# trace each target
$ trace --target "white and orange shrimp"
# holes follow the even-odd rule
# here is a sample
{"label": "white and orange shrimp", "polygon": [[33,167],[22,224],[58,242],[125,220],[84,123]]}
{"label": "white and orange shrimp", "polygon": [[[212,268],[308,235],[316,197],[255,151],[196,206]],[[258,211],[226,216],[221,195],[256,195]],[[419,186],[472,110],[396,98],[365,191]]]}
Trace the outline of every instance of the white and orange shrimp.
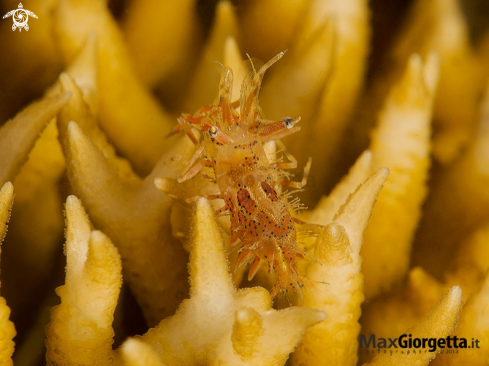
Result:
{"label": "white and orange shrimp", "polygon": [[[265,71],[283,56],[283,51],[258,69],[253,68],[249,77],[243,82],[239,101],[232,102],[231,95],[233,74],[231,70],[222,66],[223,70],[220,81],[218,101],[212,105],[201,109],[192,115],[184,114],[178,120],[179,124],[173,132],[185,131],[197,148],[178,180],[181,183],[201,173],[204,167],[209,167],[214,176],[205,175],[206,179],[215,181],[219,190],[219,194],[205,197],[212,199],[224,199],[225,205],[217,213],[229,213],[231,222],[231,242],[235,245],[240,240],[241,244],[236,266],[251,264],[248,279],[252,279],[263,262],[268,263],[270,272],[277,274],[277,282],[272,291],[272,298],[280,292],[292,290],[300,294],[302,285],[308,280],[297,271],[297,260],[304,257],[304,252],[297,244],[297,220],[292,217],[289,211],[293,204],[287,201],[286,196],[277,192],[279,185],[297,188],[301,188],[305,185],[311,162],[306,165],[302,182],[292,182],[286,179],[278,181],[274,177],[287,175],[283,170],[297,167],[296,159],[290,155],[279,140],[300,130],[299,125],[300,117],[292,118],[287,117],[277,121],[262,120],[259,110],[258,96]],[[288,161],[269,162],[262,144],[272,140],[277,141],[278,146],[284,151]],[[201,131],[204,138],[200,142],[193,133],[191,126]]]}

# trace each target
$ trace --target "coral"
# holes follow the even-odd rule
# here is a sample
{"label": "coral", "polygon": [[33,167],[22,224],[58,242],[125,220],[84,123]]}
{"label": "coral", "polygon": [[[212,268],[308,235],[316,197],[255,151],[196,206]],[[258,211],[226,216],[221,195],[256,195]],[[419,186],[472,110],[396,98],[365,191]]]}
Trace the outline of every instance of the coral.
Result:
{"label": "coral", "polygon": [[325,314],[318,310],[305,307],[293,307],[277,311],[270,308],[271,302],[269,293],[261,288],[251,288],[235,290],[228,271],[226,258],[219,228],[213,218],[213,210],[205,200],[201,199],[197,204],[194,220],[189,268],[190,276],[190,299],[183,302],[173,317],[164,320],[141,338],[159,352],[164,363],[170,365],[217,364],[228,365],[268,365],[283,364],[300,339],[305,330],[325,318]]}
{"label": "coral", "polygon": [[[1,330],[0,335],[0,363],[3,365],[13,365],[12,358],[11,358],[14,351],[14,344],[13,339],[16,334],[14,324],[9,320],[10,314],[10,308],[7,306],[5,298],[0,296],[0,326]],[[13,192],[13,187],[11,183],[7,181],[0,190],[0,245],[7,230],[7,223],[9,219],[14,197]]]}
{"label": "coral", "polygon": [[[360,328],[358,321],[361,312],[360,305],[364,298],[363,293],[363,276],[361,272],[361,264],[360,251],[363,239],[363,233],[367,224],[376,198],[389,172],[385,168],[380,170],[365,182],[351,195],[331,222],[325,228],[323,233],[315,247],[314,256],[317,260],[309,265],[307,269],[307,276],[321,286],[319,289],[309,288],[304,290],[304,300],[302,305],[323,310],[328,314],[328,318],[307,332],[303,341],[293,356],[293,364],[315,364],[324,362],[348,365],[355,365],[357,360],[356,352],[358,335]],[[334,353],[329,352],[329,349],[322,346],[325,342],[335,349]]]}
{"label": "coral", "polygon": [[114,331],[112,327],[113,315],[119,294],[122,281],[121,274],[121,260],[117,250],[106,235],[99,231],[93,230],[80,202],[75,196],[69,196],[66,203],[66,219],[67,223],[65,252],[67,259],[65,285],[55,290],[61,299],[61,304],[51,309],[51,321],[45,330],[48,339],[46,343],[48,364],[61,365],[79,364],[88,365],[103,362],[107,364],[112,364],[116,358],[112,349]]}
{"label": "coral", "polygon": [[[0,236],[1,242],[0,364],[10,365],[302,365],[487,365],[489,361],[488,269],[489,215],[489,90],[487,86],[489,49],[488,11],[474,11],[485,1],[425,0],[402,2],[351,0],[189,0],[175,1],[33,0],[24,6],[39,16],[24,32],[11,32],[11,18],[0,21]],[[264,265],[250,282],[242,275],[248,268],[235,268],[239,250],[232,246],[229,215],[215,215],[223,201],[211,200],[217,188],[204,173],[180,183],[176,182],[196,151],[193,143],[174,128],[181,113],[191,114],[219,100],[219,62],[235,74],[231,94],[237,96],[249,72],[279,53],[284,56],[264,76],[258,104],[252,110],[267,120],[301,116],[299,133],[263,145],[267,155],[277,161],[294,155],[300,169],[313,157],[307,185],[298,192],[302,209],[294,212],[301,254],[294,264],[304,280],[303,296],[269,296],[276,280]],[[465,338],[472,348],[390,348],[363,344],[372,335],[385,340],[398,339],[403,333],[415,338]],[[0,5],[6,12],[19,6],[16,2],[8,0]],[[199,140],[206,131],[193,131]]]}
{"label": "coral", "polygon": [[[134,73],[128,53],[124,45],[123,37],[114,20],[111,16],[103,0],[83,1],[61,1],[57,10],[55,28],[58,36],[63,58],[68,61],[72,60],[79,51],[81,46],[90,34],[94,34],[96,38],[98,77],[100,102],[100,116],[101,126],[111,137],[124,155],[134,164],[135,169],[144,173],[148,173],[156,162],[163,150],[163,145],[161,141],[174,122],[146,89]],[[151,135],[151,141],[146,138]]]}
{"label": "coral", "polygon": [[[434,306],[430,312],[413,327],[410,329],[406,330],[405,334],[409,334],[414,338],[443,338],[448,336],[454,332],[456,323],[462,306],[462,293],[460,288],[455,286]],[[366,365],[398,365],[407,364],[406,359],[406,355],[402,352],[397,352],[393,354],[389,353],[383,354],[375,357],[373,361]],[[436,356],[436,352],[426,352],[414,350],[413,354],[409,357],[409,364],[414,365],[421,365],[429,363]],[[441,352],[441,348],[437,348],[437,352]]]}
{"label": "coral", "polygon": [[35,103],[24,110],[11,120],[7,121],[0,130],[0,153],[2,157],[2,163],[0,173],[0,181],[5,182],[13,179],[18,173],[21,167],[26,160],[29,152],[33,147],[36,141],[38,136],[45,127],[51,118],[53,118],[68,101],[70,97],[70,93],[65,93],[51,98],[47,98]]}
{"label": "coral", "polygon": [[230,276],[222,238],[211,207],[203,198],[197,203],[194,219],[189,267],[190,277],[190,298],[182,303],[173,317],[162,320],[159,324],[137,339],[125,341],[120,352],[112,350],[113,336],[112,321],[121,283],[121,260],[114,246],[102,232],[93,230],[80,202],[75,196],[69,196],[66,205],[67,225],[65,249],[67,260],[65,285],[56,290],[62,302],[51,310],[51,321],[46,330],[47,362],[53,365],[92,364],[121,364],[121,358],[126,362],[134,358],[135,349],[142,348],[148,364],[159,362],[168,365],[186,365],[219,363],[224,365],[270,365],[283,364],[307,328],[324,319],[325,314],[320,311],[306,307],[295,307],[278,311],[271,309],[270,294],[264,288],[235,289]]}
{"label": "coral", "polygon": [[[365,276],[365,292],[367,299],[389,290],[394,286],[398,285],[406,275],[409,264],[411,242],[420,217],[421,205],[427,193],[426,183],[429,169],[430,133],[431,112],[438,76],[438,60],[434,54],[430,54],[424,65],[418,55],[411,56],[402,79],[390,92],[379,116],[378,124],[372,135],[370,149],[372,153],[372,169],[378,169],[384,166],[389,167],[391,173],[378,199],[377,207],[365,234],[365,241],[361,251]],[[396,243],[396,246],[385,246],[386,242]]]}

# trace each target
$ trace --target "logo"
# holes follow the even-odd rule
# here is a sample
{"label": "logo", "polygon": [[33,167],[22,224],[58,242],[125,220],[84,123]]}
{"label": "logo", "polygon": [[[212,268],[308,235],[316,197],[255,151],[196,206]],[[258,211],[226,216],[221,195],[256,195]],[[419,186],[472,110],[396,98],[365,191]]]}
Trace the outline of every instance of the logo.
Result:
{"label": "logo", "polygon": [[27,32],[29,29],[29,27],[27,23],[28,21],[29,15],[35,18],[38,18],[34,13],[28,10],[23,9],[23,4],[19,2],[18,9],[13,10],[4,15],[3,18],[4,19],[11,16],[13,17],[13,23],[12,30],[14,31],[18,28],[20,32],[23,27]]}
{"label": "logo", "polygon": [[411,354],[431,352],[436,352],[437,350],[441,353],[458,353],[459,349],[480,349],[480,340],[472,338],[470,341],[465,338],[460,338],[456,336],[448,336],[445,338],[422,338],[412,337],[412,334],[403,334],[397,338],[377,338],[375,334],[370,335],[368,339],[364,334],[360,334],[359,343],[360,353],[372,353],[392,353]]}

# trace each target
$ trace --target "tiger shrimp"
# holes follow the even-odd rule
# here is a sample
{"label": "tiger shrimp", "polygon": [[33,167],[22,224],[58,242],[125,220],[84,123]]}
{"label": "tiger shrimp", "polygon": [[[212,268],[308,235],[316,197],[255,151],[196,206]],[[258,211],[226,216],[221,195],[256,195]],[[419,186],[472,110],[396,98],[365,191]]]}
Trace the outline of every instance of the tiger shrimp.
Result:
{"label": "tiger shrimp", "polygon": [[[263,120],[261,116],[258,101],[258,96],[265,71],[283,56],[283,51],[258,69],[253,68],[249,76],[242,84],[240,99],[232,102],[232,94],[233,74],[231,70],[223,66],[219,87],[219,98],[215,104],[202,108],[193,115],[183,114],[173,132],[184,131],[197,147],[195,152],[178,179],[180,183],[190,179],[198,174],[203,174],[203,168],[207,166],[214,176],[206,175],[206,179],[215,181],[220,194],[205,196],[210,199],[224,199],[224,206],[218,210],[218,214],[228,213],[231,221],[231,244],[241,243],[235,268],[251,264],[248,275],[248,281],[254,277],[262,263],[268,263],[269,272],[276,274],[278,280],[271,291],[272,299],[279,293],[292,290],[301,295],[301,287],[309,281],[298,271],[297,260],[303,258],[305,253],[297,244],[297,225],[300,221],[292,217],[289,211],[293,204],[287,201],[287,196],[279,193],[279,185],[300,189],[305,185],[311,164],[310,158],[304,170],[304,177],[301,182],[292,182],[286,179],[276,180],[286,175],[285,170],[296,168],[298,162],[285,148],[280,139],[298,132],[300,117],[293,118],[287,117],[277,121]],[[269,141],[275,141],[284,152],[287,161],[270,162],[265,153],[263,144]],[[192,131],[192,127],[202,132],[203,138],[200,142]]]}

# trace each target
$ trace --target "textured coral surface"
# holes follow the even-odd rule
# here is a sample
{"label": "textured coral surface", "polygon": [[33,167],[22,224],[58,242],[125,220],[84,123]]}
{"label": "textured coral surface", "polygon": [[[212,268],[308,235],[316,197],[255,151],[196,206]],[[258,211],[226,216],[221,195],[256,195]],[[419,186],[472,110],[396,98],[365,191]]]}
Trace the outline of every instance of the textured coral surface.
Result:
{"label": "textured coral surface", "polygon": [[[38,17],[28,17],[29,29],[12,29],[16,16],[0,20],[0,238],[1,246],[0,365],[352,365],[489,365],[489,7],[485,1],[429,0],[396,1],[378,0],[140,0],[30,0],[22,5]],[[300,293],[271,297],[276,279],[264,265],[249,282],[244,275],[247,268],[234,268],[240,245],[232,247],[229,215],[214,215],[223,202],[210,199],[217,187],[202,173],[179,184],[178,180],[196,149],[187,135],[172,132],[181,113],[191,113],[220,99],[218,62],[234,72],[232,95],[238,100],[242,79],[284,50],[283,58],[266,71],[259,97],[261,118],[272,120],[301,116],[300,132],[264,146],[269,160],[280,162],[293,155],[299,164],[292,181],[299,181],[306,162],[313,157],[307,186],[288,199],[298,196],[307,209],[290,212],[300,220],[297,243],[304,258],[295,258],[298,272],[307,279]],[[0,2],[1,15],[20,8],[15,1]],[[414,342],[410,347],[391,346],[404,334]],[[453,347],[453,338],[467,339],[467,347]],[[427,340],[418,348],[415,339]]]}

